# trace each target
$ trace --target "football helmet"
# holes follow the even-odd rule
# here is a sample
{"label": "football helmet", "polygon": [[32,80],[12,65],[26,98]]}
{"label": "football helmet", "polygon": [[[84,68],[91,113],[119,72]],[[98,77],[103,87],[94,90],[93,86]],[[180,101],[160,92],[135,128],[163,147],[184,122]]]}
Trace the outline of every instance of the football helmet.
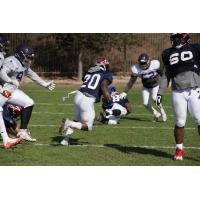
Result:
{"label": "football helmet", "polygon": [[108,87],[108,92],[111,96],[115,95],[117,91],[116,92],[116,87],[112,85]]}
{"label": "football helmet", "polygon": [[16,47],[15,56],[16,57],[21,61],[23,65],[28,65],[26,64],[30,65],[31,64],[33,59],[34,59],[34,52],[32,47],[26,44],[21,44]]}
{"label": "football helmet", "polygon": [[173,47],[180,48],[184,45],[188,43],[190,38],[189,34],[187,33],[172,33],[170,36],[170,40]]}
{"label": "football helmet", "polygon": [[13,104],[8,104],[7,107],[10,112],[14,118],[16,118],[21,115],[22,111],[22,107],[21,106],[11,105]]}
{"label": "football helmet", "polygon": [[150,63],[150,59],[148,55],[145,53],[144,53],[140,54],[140,56],[138,58],[138,62],[142,69],[147,69],[148,68]]}
{"label": "football helmet", "polygon": [[108,69],[109,65],[109,64],[108,60],[104,57],[99,57],[96,61],[95,65],[98,66],[100,66],[101,70],[106,71]]}
{"label": "football helmet", "polygon": [[10,42],[5,35],[0,34],[0,52],[4,52],[2,53],[4,54],[8,53],[9,49]]}

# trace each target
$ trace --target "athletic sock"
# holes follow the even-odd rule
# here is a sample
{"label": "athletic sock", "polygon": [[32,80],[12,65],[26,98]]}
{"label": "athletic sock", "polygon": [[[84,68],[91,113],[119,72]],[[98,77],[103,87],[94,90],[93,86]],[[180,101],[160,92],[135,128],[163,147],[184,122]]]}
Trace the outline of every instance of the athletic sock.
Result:
{"label": "athletic sock", "polygon": [[182,150],[183,150],[183,143],[179,144],[176,144],[176,148],[178,148]]}
{"label": "athletic sock", "polygon": [[70,124],[70,127],[75,128],[81,130],[82,126],[82,123],[78,122],[73,122],[73,120]]}

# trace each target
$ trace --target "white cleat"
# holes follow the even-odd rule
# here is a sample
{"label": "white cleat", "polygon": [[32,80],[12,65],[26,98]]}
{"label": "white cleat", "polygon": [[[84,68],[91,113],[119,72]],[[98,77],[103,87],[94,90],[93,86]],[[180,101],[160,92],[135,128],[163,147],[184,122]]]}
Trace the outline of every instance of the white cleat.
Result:
{"label": "white cleat", "polygon": [[25,130],[27,131],[19,131],[17,135],[19,137],[24,140],[31,141],[29,142],[34,142],[37,140],[33,138],[32,137],[29,131]]}
{"label": "white cleat", "polygon": [[166,114],[162,114],[162,121],[165,122],[167,121],[167,117]]}
{"label": "white cleat", "polygon": [[70,138],[66,137],[59,143],[64,146],[69,146],[69,139]]}
{"label": "white cleat", "polygon": [[161,116],[162,115],[158,112],[156,112],[153,116],[153,121],[155,122],[159,121],[158,120]]}

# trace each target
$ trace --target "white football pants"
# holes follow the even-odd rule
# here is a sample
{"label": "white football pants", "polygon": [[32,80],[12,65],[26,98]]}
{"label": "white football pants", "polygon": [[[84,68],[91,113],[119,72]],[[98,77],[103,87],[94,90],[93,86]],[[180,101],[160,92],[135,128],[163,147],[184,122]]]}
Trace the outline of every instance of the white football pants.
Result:
{"label": "white football pants", "polygon": [[127,112],[126,108],[125,108],[119,104],[118,103],[114,103],[111,109],[106,109],[106,111],[111,111],[117,109],[121,111],[121,114],[118,116],[110,115],[105,117],[108,119],[109,119],[108,124],[113,125],[117,124],[121,117],[124,117],[127,113]]}
{"label": "white football pants", "polygon": [[88,127],[89,130],[92,130],[93,125],[95,117],[95,110],[94,105],[95,99],[93,98],[87,97],[79,91],[78,91],[74,97],[74,106],[75,120],[82,123],[86,123]]}
{"label": "white football pants", "polygon": [[188,110],[192,117],[194,121],[197,125],[200,125],[200,88],[196,88],[198,89],[192,89],[178,90],[172,91],[172,107],[174,114],[175,119],[175,123],[178,127],[182,127],[185,126],[186,121],[187,117],[187,110]]}
{"label": "white football pants", "polygon": [[9,103],[16,105],[17,105],[21,106],[25,108],[31,106],[35,105],[34,104],[34,101],[27,95],[22,91],[18,89],[17,89],[11,94],[13,95],[9,98],[7,98],[2,95],[0,95],[0,106],[2,106],[3,108],[3,106],[6,102]]}

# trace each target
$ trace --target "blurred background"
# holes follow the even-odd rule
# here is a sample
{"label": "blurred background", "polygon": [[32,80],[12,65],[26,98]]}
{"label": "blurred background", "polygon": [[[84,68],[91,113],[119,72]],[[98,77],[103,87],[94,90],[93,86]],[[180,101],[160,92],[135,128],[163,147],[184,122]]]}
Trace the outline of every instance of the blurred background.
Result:
{"label": "blurred background", "polygon": [[[27,43],[33,46],[36,56],[32,69],[42,76],[47,77],[51,76],[53,78],[77,78],[80,80],[83,74],[95,61],[98,56],[105,56],[110,62],[111,70],[114,75],[126,76],[126,75],[130,74],[130,67],[137,62],[138,55],[145,52],[153,59],[159,59],[161,62],[161,54],[164,49],[170,47],[169,33],[58,33],[10,33],[5,35],[7,35],[11,42],[11,55],[14,51],[17,44],[23,43]],[[190,34],[192,42],[200,42],[200,34],[194,33],[196,34]]]}

